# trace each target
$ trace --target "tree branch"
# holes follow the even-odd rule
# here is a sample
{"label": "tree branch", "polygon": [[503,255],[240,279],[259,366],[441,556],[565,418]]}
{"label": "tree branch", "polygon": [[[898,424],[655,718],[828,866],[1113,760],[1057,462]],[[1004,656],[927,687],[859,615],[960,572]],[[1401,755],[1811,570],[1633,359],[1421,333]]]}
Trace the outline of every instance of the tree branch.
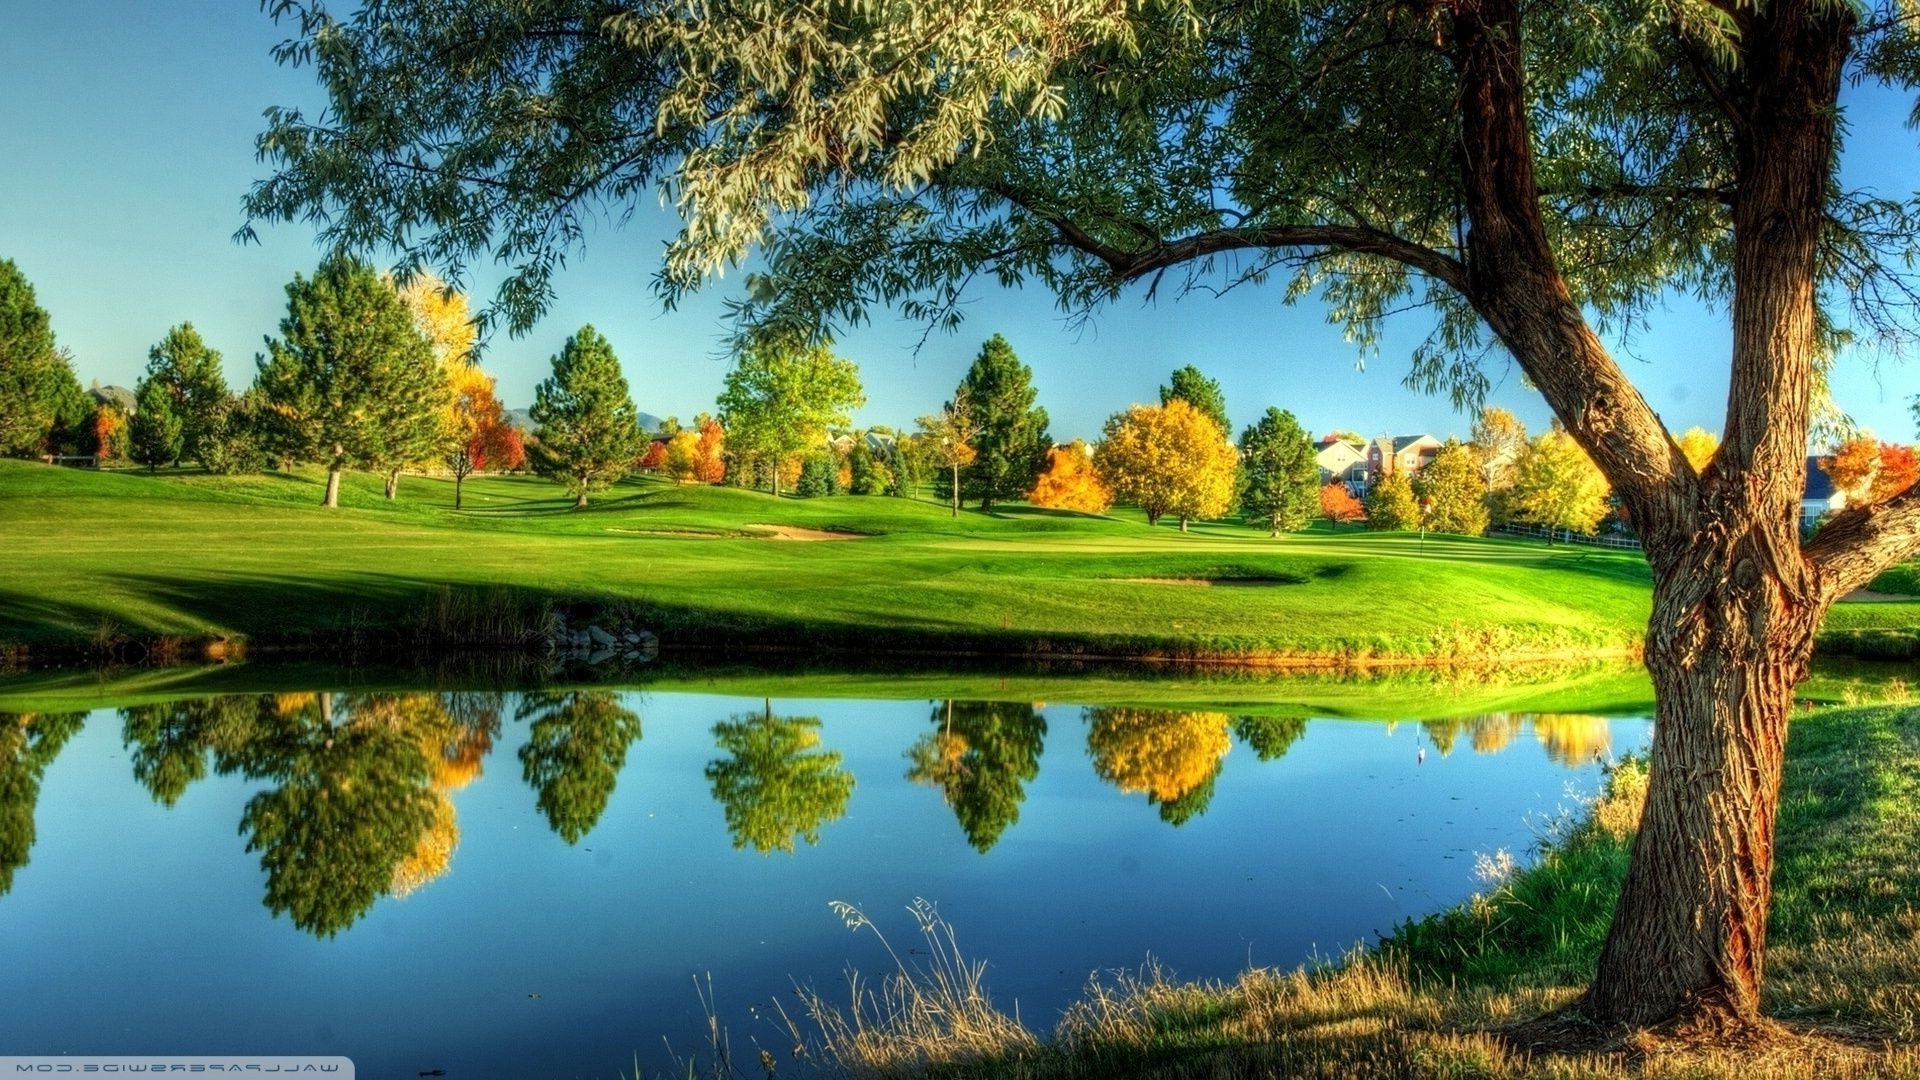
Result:
{"label": "tree branch", "polygon": [[1883,503],[1846,510],[1835,516],[1803,549],[1803,556],[1815,569],[1824,600],[1829,603],[1872,581],[1879,574],[1920,549],[1920,484]]}

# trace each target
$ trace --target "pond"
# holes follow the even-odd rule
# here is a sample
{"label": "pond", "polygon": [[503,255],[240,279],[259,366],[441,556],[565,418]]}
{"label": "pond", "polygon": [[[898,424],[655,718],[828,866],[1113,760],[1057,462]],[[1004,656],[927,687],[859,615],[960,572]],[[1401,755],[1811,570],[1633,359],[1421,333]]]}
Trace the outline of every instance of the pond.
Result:
{"label": "pond", "polygon": [[[0,713],[0,920],[9,1002],[0,1030],[5,1053],[344,1053],[368,1076],[603,1077],[662,1069],[705,1049],[709,997],[737,1055],[791,1047],[768,1013],[802,981],[844,999],[847,968],[883,975],[893,963],[871,929],[850,933],[829,902],[857,905],[905,956],[919,940],[906,906],[923,897],[954,927],[967,956],[984,960],[994,999],[1043,1032],[1094,972],[1136,968],[1151,957],[1184,978],[1228,978],[1244,968],[1329,957],[1472,893],[1477,853],[1526,853],[1546,821],[1596,785],[1603,760],[1646,745],[1645,711],[1480,711],[1441,692],[1402,693],[1373,720],[1326,708],[1127,706],[1105,685],[1047,682],[1048,699],[805,697],[809,682],[729,679],[720,693],[591,687],[526,691],[309,689],[196,696],[144,693],[89,711]],[[1302,697],[1268,689],[1238,696],[1274,701]],[[896,691],[920,694],[934,684],[900,680]]]}

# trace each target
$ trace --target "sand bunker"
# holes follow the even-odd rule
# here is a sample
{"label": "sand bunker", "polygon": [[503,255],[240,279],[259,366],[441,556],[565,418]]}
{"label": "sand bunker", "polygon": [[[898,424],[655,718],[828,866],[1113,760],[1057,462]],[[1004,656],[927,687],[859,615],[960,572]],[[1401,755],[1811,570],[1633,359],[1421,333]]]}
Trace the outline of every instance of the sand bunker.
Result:
{"label": "sand bunker", "polygon": [[743,527],[769,539],[801,541],[841,541],[867,539],[871,537],[867,534],[811,529],[798,527],[761,524],[748,524]]}

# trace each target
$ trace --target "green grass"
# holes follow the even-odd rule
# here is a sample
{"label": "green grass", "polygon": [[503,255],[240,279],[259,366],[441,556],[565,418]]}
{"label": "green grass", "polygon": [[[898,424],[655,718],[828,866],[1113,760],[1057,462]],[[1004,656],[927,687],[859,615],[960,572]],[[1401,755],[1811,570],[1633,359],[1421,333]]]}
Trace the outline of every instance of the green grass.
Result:
{"label": "green grass", "polygon": [[[450,481],[407,477],[396,502],[382,500],[377,477],[349,476],[340,511],[320,509],[318,474],[220,477],[189,473],[82,472],[0,460],[0,533],[8,537],[11,567],[0,583],[0,641],[73,647],[127,637],[244,637],[253,647],[355,644],[374,651],[426,640],[456,640],[480,624],[528,625],[549,605],[584,599],[622,605],[672,648],[687,645],[1256,660],[1497,659],[1630,650],[1648,615],[1648,574],[1638,555],[1518,541],[1316,530],[1275,540],[1233,523],[1151,528],[1135,516],[1092,517],[1020,507],[951,519],[941,505],[894,498],[775,499],[757,492],[629,480],[578,513],[555,485],[529,477],[483,477],[467,482],[467,510],[452,512]],[[1920,626],[1920,604],[1851,605],[1831,625],[1846,630]],[[862,533],[856,541],[811,543],[766,539],[758,524]],[[1226,581],[1208,588],[1167,582]]]}
{"label": "green grass", "polygon": [[932,974],[904,966],[859,1007],[811,994],[790,1033],[845,1074],[1015,1078],[1168,1077],[1519,1078],[1687,1077],[1702,1080],[1920,1076],[1920,907],[1920,708],[1885,706],[1825,709],[1796,720],[1791,736],[1779,828],[1765,1006],[1801,1026],[1769,1043],[1733,1046],[1690,1034],[1641,1033],[1606,1049],[1550,1056],[1515,1044],[1502,1030],[1569,1002],[1591,976],[1622,878],[1646,776],[1635,763],[1615,769],[1607,791],[1520,870],[1463,906],[1402,927],[1380,947],[1294,971],[1252,969],[1230,983],[1186,983],[1149,964],[1138,973],[1096,979],[1047,1039],[1013,1023],[994,1006],[983,970],[941,950],[949,929],[936,924],[926,950],[944,965]]}

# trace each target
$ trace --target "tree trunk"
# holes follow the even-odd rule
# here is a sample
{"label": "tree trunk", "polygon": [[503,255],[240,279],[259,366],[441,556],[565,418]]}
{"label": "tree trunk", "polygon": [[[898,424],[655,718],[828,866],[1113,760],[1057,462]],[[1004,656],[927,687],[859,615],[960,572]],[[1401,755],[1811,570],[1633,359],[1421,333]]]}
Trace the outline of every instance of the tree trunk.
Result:
{"label": "tree trunk", "polygon": [[573,509],[585,509],[588,505],[588,492],[584,485],[578,490]]}
{"label": "tree trunk", "polygon": [[1179,518],[1179,530],[1183,533],[1188,532],[1189,519],[1184,515]]}
{"label": "tree trunk", "polygon": [[454,509],[458,510],[462,508],[462,487],[465,474],[456,469],[455,474],[456,485],[455,504]]}
{"label": "tree trunk", "polygon": [[958,511],[961,506],[961,496],[959,480],[959,467],[956,463],[952,468],[951,511],[951,516],[957,519]]}
{"label": "tree trunk", "polygon": [[[1751,519],[1733,541],[1704,539],[1679,564],[1659,566],[1646,657],[1658,700],[1648,797],[1626,878],[1594,982],[1582,1004],[1590,1018],[1610,1026],[1641,1026],[1678,1018],[1719,1031],[1758,1023],[1777,809],[1793,687],[1805,674],[1824,604],[1806,590],[1790,528]],[[1766,569],[1775,553],[1792,559],[1784,574]],[[1710,527],[1702,534],[1726,538],[1730,532]]]}
{"label": "tree trunk", "polygon": [[339,467],[329,469],[322,506],[328,508],[337,508],[341,473]]}
{"label": "tree trunk", "polygon": [[392,469],[387,475],[385,481],[385,500],[393,501],[397,492],[397,486],[400,475],[400,469]]}

